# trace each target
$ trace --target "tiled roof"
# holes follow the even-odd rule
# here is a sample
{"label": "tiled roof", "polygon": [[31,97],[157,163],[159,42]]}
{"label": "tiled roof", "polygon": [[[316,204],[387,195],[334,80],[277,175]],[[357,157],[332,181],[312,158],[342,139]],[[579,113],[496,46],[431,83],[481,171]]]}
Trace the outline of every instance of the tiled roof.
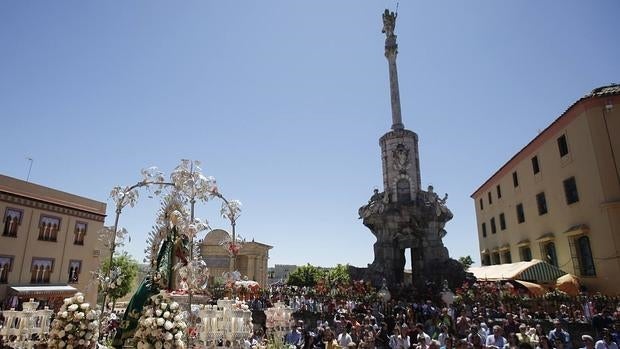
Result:
{"label": "tiled roof", "polygon": [[600,87],[595,89],[591,91],[592,92],[584,97],[593,97],[606,96],[611,95],[620,94],[620,84],[611,84],[611,85]]}

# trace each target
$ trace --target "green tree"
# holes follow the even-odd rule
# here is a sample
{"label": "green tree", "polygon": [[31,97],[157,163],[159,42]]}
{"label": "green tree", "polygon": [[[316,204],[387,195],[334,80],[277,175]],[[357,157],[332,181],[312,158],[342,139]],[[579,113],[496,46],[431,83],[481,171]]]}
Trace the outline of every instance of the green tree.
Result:
{"label": "green tree", "polygon": [[328,270],[326,274],[327,280],[329,285],[333,287],[334,286],[345,284],[350,284],[350,276],[348,270],[348,265],[337,264],[337,266]]}
{"label": "green tree", "polygon": [[473,264],[474,262],[470,255],[465,256],[461,257],[458,260],[462,265],[464,269],[465,270],[469,269]]}
{"label": "green tree", "polygon": [[[109,291],[108,297],[114,301],[127,295],[133,288],[134,284],[139,268],[138,262],[132,257],[126,253],[120,255],[113,258],[113,266],[120,268],[121,274],[120,283],[114,288]],[[102,271],[107,274],[110,266],[109,260],[106,260],[102,266]]]}
{"label": "green tree", "polygon": [[325,276],[325,271],[317,267],[313,266],[308,263],[307,265],[299,267],[288,276],[287,283],[289,285],[302,287],[307,286],[311,287],[316,285],[317,281]]}

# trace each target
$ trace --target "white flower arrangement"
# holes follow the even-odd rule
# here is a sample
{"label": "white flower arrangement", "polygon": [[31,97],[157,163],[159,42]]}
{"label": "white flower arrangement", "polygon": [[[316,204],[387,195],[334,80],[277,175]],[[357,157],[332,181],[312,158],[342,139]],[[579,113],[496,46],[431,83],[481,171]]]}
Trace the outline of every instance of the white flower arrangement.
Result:
{"label": "white flower arrangement", "polygon": [[163,291],[151,298],[149,303],[144,308],[138,323],[138,327],[134,336],[134,339],[137,345],[137,349],[185,349],[185,344],[184,339],[187,326],[180,311],[178,303],[171,300],[166,293]]}
{"label": "white flower arrangement", "polygon": [[95,348],[99,335],[98,311],[92,308],[89,303],[84,303],[84,295],[81,293],[77,293],[72,297],[66,298],[56,317],[52,323],[51,330],[49,334],[48,347],[55,349]]}

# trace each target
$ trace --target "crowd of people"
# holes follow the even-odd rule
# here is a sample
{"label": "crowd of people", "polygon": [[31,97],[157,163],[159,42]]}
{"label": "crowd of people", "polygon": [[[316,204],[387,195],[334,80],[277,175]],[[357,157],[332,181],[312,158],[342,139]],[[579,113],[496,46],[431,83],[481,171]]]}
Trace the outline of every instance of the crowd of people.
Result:
{"label": "crowd of people", "polygon": [[[328,294],[318,297],[314,289],[279,286],[262,297],[255,298],[251,303],[254,309],[268,307],[276,301],[282,301],[294,309],[295,322],[281,339],[290,347],[309,349],[362,348],[367,349],[487,349],[617,349],[620,337],[620,305],[618,298],[597,296],[531,298],[526,295],[501,285],[469,285],[467,297],[462,290],[457,290],[456,302],[448,305],[438,299],[410,301],[395,299],[387,301],[368,291],[359,294],[351,290],[343,295]],[[246,342],[247,347],[259,346],[269,341],[269,329],[260,328]]]}

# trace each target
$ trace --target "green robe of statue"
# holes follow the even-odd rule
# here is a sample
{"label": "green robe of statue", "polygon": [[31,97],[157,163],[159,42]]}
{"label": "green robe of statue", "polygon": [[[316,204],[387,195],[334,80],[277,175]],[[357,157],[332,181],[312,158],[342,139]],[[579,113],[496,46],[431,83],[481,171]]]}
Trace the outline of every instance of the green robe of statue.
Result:
{"label": "green robe of statue", "polygon": [[[173,266],[174,268],[173,257],[174,247],[177,234],[177,230],[174,226],[162,244],[157,256],[156,266],[153,274],[147,276],[143,280],[131,299],[124,314],[118,330],[113,342],[114,347],[121,349],[125,341],[132,338],[138,325],[138,321],[141,315],[143,308],[148,301],[150,297],[159,293],[162,288],[172,290],[173,274]],[[160,277],[160,280],[153,280],[154,274]]]}

